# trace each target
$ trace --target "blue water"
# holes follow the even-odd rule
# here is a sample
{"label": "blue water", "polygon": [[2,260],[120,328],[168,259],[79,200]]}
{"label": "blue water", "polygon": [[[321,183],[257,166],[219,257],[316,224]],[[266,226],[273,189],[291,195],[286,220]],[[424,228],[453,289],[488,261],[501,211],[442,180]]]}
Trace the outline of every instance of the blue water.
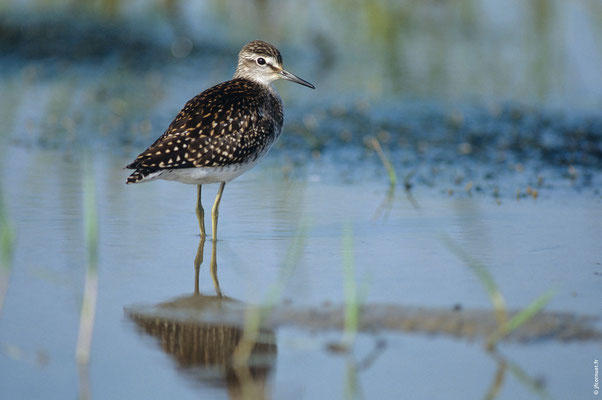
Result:
{"label": "blue water", "polygon": [[[386,194],[386,180],[333,183],[333,175],[319,172],[326,160],[310,164],[308,181],[289,181],[270,160],[226,187],[220,213],[220,234],[217,250],[218,274],[223,294],[247,303],[262,303],[268,287],[277,281],[289,247],[301,223],[309,227],[301,258],[284,289],[283,299],[297,305],[319,306],[325,302],[343,303],[342,239],[344,226],[352,226],[357,282],[366,302],[450,308],[458,303],[467,308],[491,308],[488,297],[477,278],[441,243],[440,234],[446,233],[489,268],[511,308],[522,308],[551,287],[557,292],[547,309],[599,316],[599,265],[602,207],[598,196],[560,188],[543,192],[539,198],[503,199],[500,204],[491,196],[450,195],[422,187],[413,192],[418,210],[398,188],[387,217],[373,218]],[[90,370],[91,394],[99,398],[227,396],[225,390],[197,382],[196,374],[181,370],[157,345],[156,339],[140,334],[124,314],[124,307],[136,304],[157,304],[194,291],[194,258],[199,240],[194,212],[195,187],[166,181],[133,186],[122,184],[127,172],[120,169],[128,160],[119,156],[95,155],[92,164],[99,221],[99,292]],[[59,152],[10,147],[4,170],[5,200],[16,231],[16,248],[7,295],[0,319],[2,387],[15,398],[62,398],[75,396],[78,384],[74,355],[86,264],[82,214],[82,162]],[[496,364],[477,344],[442,338],[384,335],[388,347],[369,369],[357,376],[362,392],[369,397],[410,395],[419,398],[445,392],[452,398],[479,397],[493,380]],[[290,328],[276,333],[278,350],[266,390],[279,398],[341,397],[350,360],[324,351],[326,343],[339,335],[308,335]],[[529,374],[544,378],[549,392],[559,398],[589,391],[589,369],[598,345],[548,343],[529,345],[503,345],[503,352]],[[529,390],[509,374],[501,398],[530,398]],[[201,267],[200,292],[214,294],[207,263]],[[361,335],[354,356],[359,359],[371,349],[374,339]],[[208,186],[204,193],[207,207],[211,202],[216,187]],[[562,367],[552,367],[549,358],[562,359]]]}
{"label": "blue water", "polygon": [[[92,5],[58,1],[52,3],[5,1],[0,12],[0,70],[0,194],[16,240],[0,321],[0,384],[3,398],[50,399],[81,398],[236,398],[220,371],[183,367],[161,347],[167,343],[140,331],[123,310],[133,305],[154,305],[194,293],[194,260],[199,242],[194,187],[166,181],[126,187],[124,166],[160,134],[185,101],[207,87],[231,77],[240,45],[259,37],[279,46],[287,69],[317,85],[316,92],[283,82],[275,83],[285,103],[286,126],[282,139],[256,169],[227,185],[221,205],[217,266],[222,293],[245,304],[262,304],[274,282],[283,285],[280,301],[310,307],[344,303],[343,251],[352,252],[358,289],[363,302],[441,308],[492,309],[482,283],[440,240],[445,234],[489,270],[511,308],[523,308],[550,288],[556,292],[546,309],[601,317],[600,300],[602,216],[599,108],[602,102],[599,4],[587,0],[561,1],[387,2],[376,0],[350,6],[343,2],[166,2],[176,7],[145,2],[96,2]],[[418,334],[360,334],[351,355],[325,350],[341,333],[308,333],[290,326],[273,332],[277,346],[262,393],[274,398],[484,398],[498,379],[501,383],[497,399],[538,399],[528,385],[539,385],[555,399],[592,397],[593,360],[601,357],[599,343],[542,341],[528,344],[502,344],[499,350],[511,367],[503,371],[481,342]],[[87,169],[93,179],[98,217],[98,295],[89,375],[77,370],[75,351],[88,258],[84,230],[83,183]],[[398,185],[389,197],[387,174],[369,143],[377,136],[397,171]],[[282,284],[281,272],[299,231],[305,229],[303,247],[290,277]],[[215,294],[209,273],[210,239],[200,273],[200,293]],[[356,368],[381,338],[386,346],[367,369]],[[205,209],[209,211],[217,185],[203,189]],[[411,197],[403,189],[403,179],[413,171]],[[344,231],[352,229],[353,246],[343,247]],[[516,375],[519,368],[528,378],[526,383]]]}

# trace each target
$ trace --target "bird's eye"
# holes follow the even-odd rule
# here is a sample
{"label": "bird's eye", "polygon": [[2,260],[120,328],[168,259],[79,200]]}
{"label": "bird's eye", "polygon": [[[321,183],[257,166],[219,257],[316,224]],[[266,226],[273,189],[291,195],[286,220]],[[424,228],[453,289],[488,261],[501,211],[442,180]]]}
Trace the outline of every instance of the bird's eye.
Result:
{"label": "bird's eye", "polygon": [[256,61],[258,65],[264,65],[266,64],[266,60],[264,58],[260,57],[256,59]]}

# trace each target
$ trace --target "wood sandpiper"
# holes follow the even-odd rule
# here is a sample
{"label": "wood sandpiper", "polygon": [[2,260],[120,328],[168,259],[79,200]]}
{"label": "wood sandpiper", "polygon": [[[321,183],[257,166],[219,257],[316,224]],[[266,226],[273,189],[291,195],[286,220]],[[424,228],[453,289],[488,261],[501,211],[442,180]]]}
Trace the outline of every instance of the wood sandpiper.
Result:
{"label": "wood sandpiper", "polygon": [[204,212],[201,201],[201,188],[203,184],[220,183],[212,211],[212,222],[213,240],[217,239],[217,222],[219,205],[225,184],[255,166],[281,134],[284,119],[282,100],[270,83],[276,80],[285,79],[315,89],[312,84],[283,69],[281,53],[274,46],[263,41],[255,40],[245,45],[239,53],[237,66],[233,79],[206,90],[188,101],[161,137],[125,168],[136,169],[127,179],[126,184],[138,183],[159,179],[169,180],[198,185],[196,211],[202,237],[205,237]]}

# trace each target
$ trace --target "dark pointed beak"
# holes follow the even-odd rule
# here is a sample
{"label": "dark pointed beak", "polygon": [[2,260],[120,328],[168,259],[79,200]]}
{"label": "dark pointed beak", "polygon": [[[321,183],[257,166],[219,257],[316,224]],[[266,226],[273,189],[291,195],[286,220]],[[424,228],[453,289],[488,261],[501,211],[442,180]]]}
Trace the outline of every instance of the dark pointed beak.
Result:
{"label": "dark pointed beak", "polygon": [[281,78],[297,83],[310,88],[315,89],[315,86],[308,82],[285,70],[283,70],[285,69],[281,70],[279,74],[280,74]]}

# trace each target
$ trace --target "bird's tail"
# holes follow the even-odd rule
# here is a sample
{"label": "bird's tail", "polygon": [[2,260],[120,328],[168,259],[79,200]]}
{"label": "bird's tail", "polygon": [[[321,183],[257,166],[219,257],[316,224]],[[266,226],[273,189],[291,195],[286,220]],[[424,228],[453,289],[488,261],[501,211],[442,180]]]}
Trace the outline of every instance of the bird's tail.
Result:
{"label": "bird's tail", "polygon": [[126,184],[130,184],[139,183],[151,180],[156,179],[161,172],[150,168],[139,168],[134,171],[126,180]]}

